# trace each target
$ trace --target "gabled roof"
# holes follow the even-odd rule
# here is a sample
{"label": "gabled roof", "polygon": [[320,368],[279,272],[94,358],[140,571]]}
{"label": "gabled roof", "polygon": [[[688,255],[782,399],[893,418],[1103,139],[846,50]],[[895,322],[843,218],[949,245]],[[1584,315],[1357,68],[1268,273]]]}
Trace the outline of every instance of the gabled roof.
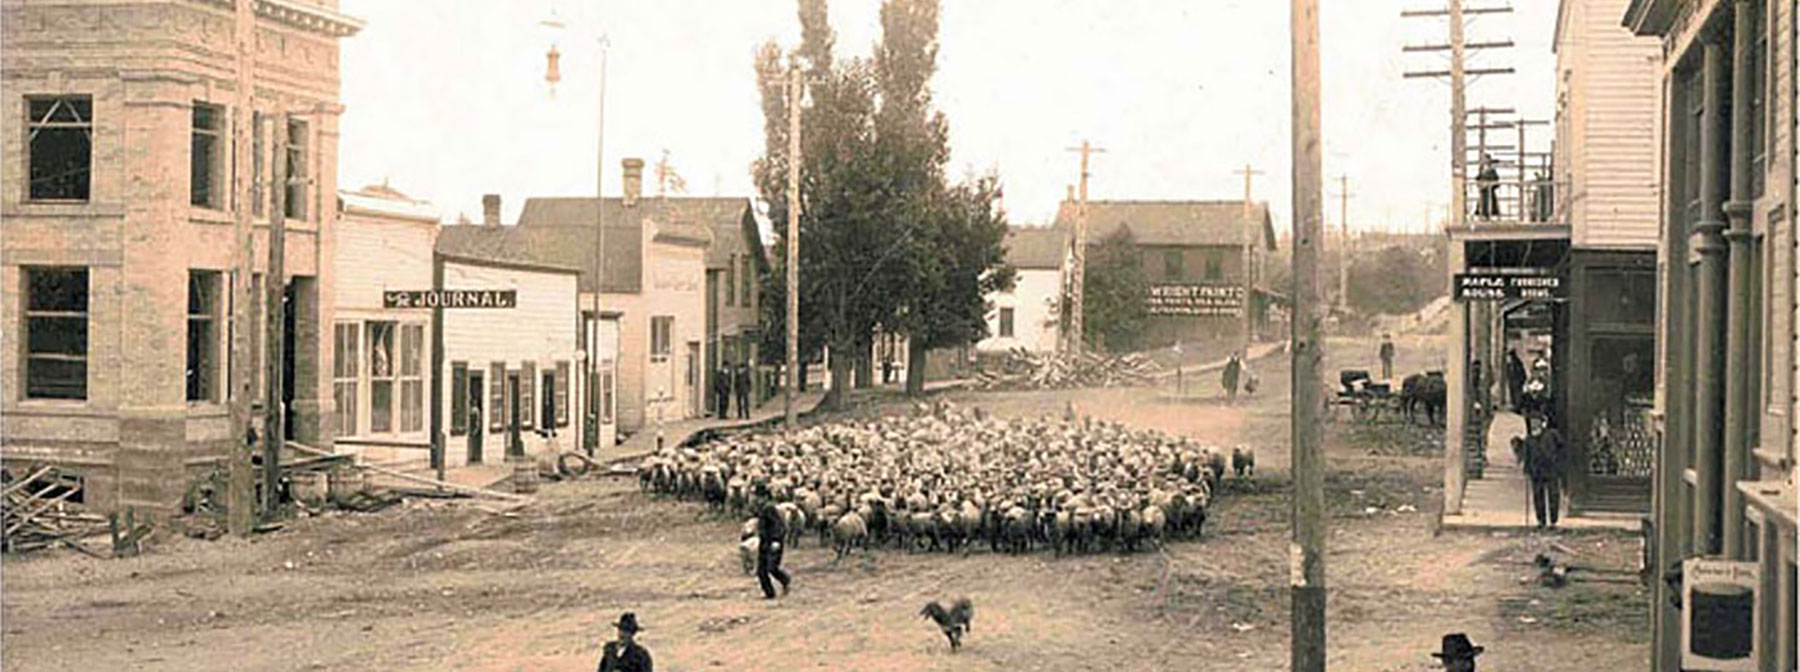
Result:
{"label": "gabled roof", "polygon": [[1006,262],[1016,269],[1048,269],[1055,270],[1061,268],[1069,230],[1059,227],[1010,227],[1005,238]]}
{"label": "gabled roof", "polygon": [[[512,264],[574,269],[580,271],[579,288],[583,292],[593,291],[594,249],[595,242],[594,227],[554,226],[529,227],[464,224],[441,226],[435,249],[442,255]],[[642,286],[642,235],[636,228],[614,227],[609,225],[604,243],[606,255],[604,293],[639,293]]]}
{"label": "gabled roof", "polygon": [[527,233],[515,234],[515,241],[506,244],[526,248],[522,253],[536,254],[548,259],[568,259],[583,269],[582,291],[592,291],[594,232],[603,206],[606,230],[603,292],[610,293],[636,293],[642,291],[642,231],[647,221],[656,228],[655,242],[707,248],[707,267],[714,267],[714,255],[719,254],[718,269],[729,265],[729,248],[721,248],[722,232],[740,232],[742,219],[751,205],[746,198],[646,197],[627,207],[620,198],[562,197],[528,197],[515,228]]}
{"label": "gabled roof", "polygon": [[[1139,245],[1182,246],[1242,246],[1248,236],[1243,201],[1088,201],[1088,241],[1093,244],[1123,228],[1129,229]],[[1252,220],[1262,231],[1263,245],[1270,250],[1275,250],[1276,240],[1267,203],[1255,203],[1251,209]],[[1078,203],[1065,201],[1060,204],[1055,223],[1056,228],[1072,227],[1075,221]]]}
{"label": "gabled roof", "polygon": [[537,251],[544,248],[543,241],[533,236],[533,232],[520,230],[516,227],[468,224],[442,226],[434,249],[439,256],[460,261],[522,267],[540,271],[576,273],[582,272],[581,260],[566,254],[546,255]]}

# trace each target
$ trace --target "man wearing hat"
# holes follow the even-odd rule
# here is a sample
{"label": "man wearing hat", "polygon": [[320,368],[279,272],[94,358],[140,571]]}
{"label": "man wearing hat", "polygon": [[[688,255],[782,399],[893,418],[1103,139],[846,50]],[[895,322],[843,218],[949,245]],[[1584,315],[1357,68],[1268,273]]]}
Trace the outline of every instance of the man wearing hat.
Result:
{"label": "man wearing hat", "polygon": [[757,517],[759,539],[756,572],[759,583],[766,599],[773,599],[777,596],[770,577],[780,581],[782,595],[787,593],[791,578],[780,566],[782,557],[782,543],[786,533],[785,519],[771,495],[766,483],[759,482],[755,489],[755,495],[760,504]]}
{"label": "man wearing hat", "polygon": [[1441,645],[1442,651],[1430,654],[1440,660],[1445,671],[1452,672],[1474,672],[1476,659],[1486,648],[1473,645],[1465,633],[1452,633],[1444,636]]}
{"label": "man wearing hat", "polygon": [[624,612],[614,624],[618,632],[618,639],[606,643],[603,648],[603,655],[598,667],[598,672],[652,672],[653,668],[651,656],[645,648],[635,642],[635,634],[641,629],[633,612]]}

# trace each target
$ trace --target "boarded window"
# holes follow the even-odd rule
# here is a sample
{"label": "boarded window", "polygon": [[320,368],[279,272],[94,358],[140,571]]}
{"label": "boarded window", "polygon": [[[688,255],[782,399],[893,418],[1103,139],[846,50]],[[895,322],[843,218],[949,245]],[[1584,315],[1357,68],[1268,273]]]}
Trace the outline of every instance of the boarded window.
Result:
{"label": "boarded window", "polygon": [[188,281],[186,376],[186,400],[191,401],[219,401],[219,391],[221,332],[221,312],[220,288],[222,275],[219,271],[190,270]]}
{"label": "boarded window", "polygon": [[450,429],[450,435],[459,436],[467,432],[468,426],[468,404],[469,398],[468,381],[468,368],[466,362],[451,362],[452,381],[451,399],[452,403]]}
{"label": "boarded window", "polygon": [[535,414],[536,362],[527,361],[522,364],[522,374],[520,378],[520,423],[521,429],[528,430],[535,428]]}
{"label": "boarded window", "polygon": [[506,404],[506,386],[507,376],[504,362],[496,362],[491,364],[491,371],[489,424],[491,432],[499,432],[504,431],[507,425],[507,415],[509,411]]}
{"label": "boarded window", "polygon": [[87,96],[27,97],[28,129],[29,198],[35,200],[88,200],[90,196],[93,122],[91,97]]}
{"label": "boarded window", "polygon": [[361,324],[357,322],[340,322],[334,325],[334,343],[333,388],[338,420],[338,432],[340,436],[354,436],[358,434],[359,398],[359,377]]}
{"label": "boarded window", "polygon": [[554,418],[555,425],[559,427],[565,427],[569,425],[570,376],[571,364],[567,361],[557,361],[556,365],[555,378],[555,406],[556,412]]}
{"label": "boarded window", "polygon": [[190,151],[190,203],[194,206],[217,209],[222,208],[224,201],[223,196],[229,188],[222,178],[222,141],[225,112],[220,106],[197,102],[193,105]]}
{"label": "boarded window", "polygon": [[24,269],[26,331],[25,397],[42,399],[86,399],[86,368],[88,349],[88,316],[89,276],[87,268],[53,267],[28,267]]}

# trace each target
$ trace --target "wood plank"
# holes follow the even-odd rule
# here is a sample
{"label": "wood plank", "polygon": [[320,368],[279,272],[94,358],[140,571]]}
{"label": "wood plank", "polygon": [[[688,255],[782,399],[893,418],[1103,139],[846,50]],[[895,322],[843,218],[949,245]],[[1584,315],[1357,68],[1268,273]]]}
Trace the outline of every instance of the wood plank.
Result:
{"label": "wood plank", "polygon": [[53,471],[53,467],[45,466],[0,491],[0,496],[10,496],[22,488]]}

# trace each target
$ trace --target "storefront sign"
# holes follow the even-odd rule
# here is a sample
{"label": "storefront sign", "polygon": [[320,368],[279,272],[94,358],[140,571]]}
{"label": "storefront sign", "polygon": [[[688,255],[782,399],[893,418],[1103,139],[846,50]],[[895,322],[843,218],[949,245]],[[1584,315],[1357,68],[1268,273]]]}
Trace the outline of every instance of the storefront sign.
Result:
{"label": "storefront sign", "polygon": [[1149,315],[1202,316],[1235,317],[1241,316],[1244,305],[1244,287],[1236,285],[1151,285],[1147,298],[1147,307]]}
{"label": "storefront sign", "polygon": [[1567,288],[1561,276],[1544,274],[1511,274],[1459,273],[1454,276],[1453,297],[1457,302],[1527,299],[1543,299],[1547,300],[1567,298]]}
{"label": "storefront sign", "polygon": [[1757,637],[1753,626],[1759,598],[1759,564],[1751,562],[1690,558],[1683,563],[1681,641],[1682,649],[1681,668],[1687,670],[1704,670],[1716,672],[1752,671],[1757,669]]}
{"label": "storefront sign", "polygon": [[384,308],[494,308],[498,309],[515,308],[517,304],[516,290],[390,290],[383,293]]}

